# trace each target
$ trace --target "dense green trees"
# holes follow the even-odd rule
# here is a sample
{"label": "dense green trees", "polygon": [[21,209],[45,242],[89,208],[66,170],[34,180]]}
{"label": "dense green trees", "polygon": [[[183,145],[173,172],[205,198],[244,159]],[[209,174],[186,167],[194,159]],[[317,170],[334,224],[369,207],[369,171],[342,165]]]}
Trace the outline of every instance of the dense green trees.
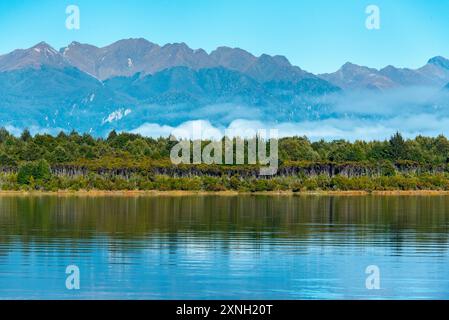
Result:
{"label": "dense green trees", "polygon": [[[343,140],[311,142],[307,137],[288,137],[279,140],[279,152],[281,168],[285,174],[269,179],[259,178],[254,174],[257,170],[250,166],[183,166],[174,169],[169,159],[170,151],[175,142],[167,138],[147,138],[136,134],[111,132],[106,139],[93,137],[87,134],[81,135],[74,131],[69,134],[62,132],[56,136],[45,134],[32,135],[27,129],[18,137],[11,135],[5,128],[0,128],[0,168],[3,172],[0,176],[0,187],[4,189],[41,188],[48,190],[69,189],[95,189],[114,190],[127,189],[150,190],[206,190],[210,191],[233,190],[245,191],[302,190],[339,190],[448,189],[449,140],[444,136],[432,137],[419,136],[413,139],[405,139],[399,132],[386,141],[359,141],[351,142]],[[83,168],[82,172],[66,174],[63,168]],[[51,175],[51,168],[62,171]],[[156,173],[149,168],[157,168]]]}
{"label": "dense green trees", "polygon": [[[18,137],[12,136],[6,129],[0,128],[0,166],[13,166],[25,161],[47,160],[51,164],[75,162],[81,159],[100,159],[105,156],[116,157],[131,157],[137,159],[150,159],[155,160],[168,159],[171,148],[175,142],[171,141],[167,138],[156,139],[143,137],[136,134],[111,132],[107,139],[96,138],[87,134],[81,135],[74,131],[68,134],[62,132],[55,137],[45,134],[38,134],[33,137],[27,129]],[[359,141],[351,142],[343,140],[310,142],[307,137],[291,137],[279,139],[279,153],[281,162],[291,161],[346,162],[350,161],[359,162],[366,161],[375,162],[381,160],[392,161],[392,162],[404,160],[435,165],[446,164],[449,158],[449,140],[442,135],[434,138],[418,136],[414,139],[404,139],[401,134],[397,133],[390,140],[380,141]]]}
{"label": "dense green trees", "polygon": [[281,140],[278,146],[279,148],[279,154],[280,158],[284,160],[297,161],[317,161],[321,158],[319,153],[315,150],[310,142],[307,138],[303,137],[295,137],[291,138],[285,138]]}

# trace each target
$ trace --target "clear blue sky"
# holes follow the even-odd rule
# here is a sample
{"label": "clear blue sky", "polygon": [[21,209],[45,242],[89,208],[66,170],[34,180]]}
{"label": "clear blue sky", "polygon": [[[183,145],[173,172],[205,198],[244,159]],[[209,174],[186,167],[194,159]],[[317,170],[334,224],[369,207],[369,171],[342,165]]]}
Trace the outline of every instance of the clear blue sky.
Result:
{"label": "clear blue sky", "polygon": [[[26,48],[44,40],[58,49],[75,40],[102,46],[123,38],[142,37],[159,44],[174,42],[184,42],[193,48],[203,48],[210,51],[221,45],[243,48],[257,55],[264,53],[285,55],[294,64],[306,70],[317,73],[334,71],[347,61],[379,68],[391,64],[398,66],[417,67],[423,65],[431,57],[437,55],[449,56],[449,1],[445,0],[277,0],[95,0],[9,0],[0,2],[0,55],[18,48]],[[71,32],[65,28],[65,7],[70,4],[79,5],[81,13],[81,30]],[[379,5],[381,12],[381,30],[371,30],[365,29],[365,8],[371,4]]]}

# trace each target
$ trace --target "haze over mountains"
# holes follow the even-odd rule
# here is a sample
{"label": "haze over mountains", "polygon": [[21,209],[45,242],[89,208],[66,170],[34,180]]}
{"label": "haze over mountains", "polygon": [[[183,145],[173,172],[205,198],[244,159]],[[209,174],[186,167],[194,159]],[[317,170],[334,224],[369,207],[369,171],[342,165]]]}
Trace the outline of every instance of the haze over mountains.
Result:
{"label": "haze over mountains", "polygon": [[420,102],[419,109],[445,110],[445,101],[438,94],[449,82],[449,60],[442,57],[431,58],[426,65],[416,70],[389,66],[379,70],[347,63],[334,73],[315,75],[291,64],[286,57],[263,55],[257,57],[246,51],[238,48],[220,47],[210,53],[201,49],[193,50],[183,43],[160,46],[143,39],[121,40],[103,48],[74,42],[58,51],[43,41],[29,49],[20,49],[0,56],[0,125],[21,128],[33,126],[39,128],[88,131],[102,135],[112,128],[131,130],[147,123],[176,126],[190,120],[205,119],[216,125],[226,126],[238,119],[269,121],[279,123],[323,120],[363,116],[373,118],[370,107],[360,103],[360,95],[379,98],[379,93],[388,96],[392,91],[408,95],[405,91],[425,88],[429,99]]}

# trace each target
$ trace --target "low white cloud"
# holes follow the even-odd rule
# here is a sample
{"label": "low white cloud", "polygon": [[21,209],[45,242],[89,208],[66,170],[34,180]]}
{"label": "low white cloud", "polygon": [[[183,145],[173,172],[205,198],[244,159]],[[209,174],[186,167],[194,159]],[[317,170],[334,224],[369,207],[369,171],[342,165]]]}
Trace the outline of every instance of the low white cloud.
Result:
{"label": "low white cloud", "polygon": [[209,139],[220,139],[223,135],[223,128],[218,128],[213,126],[209,121],[203,120],[196,120],[192,121],[187,121],[176,127],[169,126],[165,125],[161,125],[154,123],[146,123],[135,129],[131,131],[131,133],[140,134],[144,136],[151,137],[166,137],[172,135],[178,138],[183,139],[200,139],[204,140]]}
{"label": "low white cloud", "polygon": [[274,123],[239,119],[232,121],[228,127],[215,127],[209,121],[203,120],[189,121],[175,127],[150,123],[146,123],[131,132],[151,137],[156,137],[173,135],[179,138],[189,139],[193,137],[198,138],[198,127],[200,130],[202,139],[220,139],[226,132],[228,136],[240,136],[247,137],[260,130],[278,130],[279,137],[300,136],[305,136],[314,141],[322,139],[328,140],[343,139],[352,141],[357,140],[382,140],[391,137],[395,132],[399,131],[406,137],[414,138],[418,135],[435,136],[442,134],[449,135],[449,117],[440,117],[429,114],[418,114],[405,117],[399,116],[386,119],[363,119],[359,118],[353,119],[331,119],[314,121],[292,122]]}
{"label": "low white cloud", "polygon": [[171,134],[174,129],[174,127],[169,126],[165,125],[161,125],[154,123],[146,123],[133,130],[131,130],[131,133],[138,134],[140,134],[147,137],[166,137],[171,135]]}

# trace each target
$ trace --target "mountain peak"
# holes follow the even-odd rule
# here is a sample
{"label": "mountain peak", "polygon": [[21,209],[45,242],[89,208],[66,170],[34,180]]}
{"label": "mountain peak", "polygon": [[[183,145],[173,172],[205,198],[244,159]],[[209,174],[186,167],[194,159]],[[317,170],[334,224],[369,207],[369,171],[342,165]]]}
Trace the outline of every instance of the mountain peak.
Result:
{"label": "mountain peak", "polygon": [[68,48],[74,47],[85,46],[93,47],[97,48],[98,47],[88,44],[81,43],[77,41],[72,41],[68,46]]}
{"label": "mountain peak", "polygon": [[353,63],[348,61],[349,62],[344,63],[341,68],[351,67],[355,66],[359,67],[357,66],[360,66]]}
{"label": "mountain peak", "polygon": [[106,47],[106,48],[109,47],[125,45],[140,46],[146,47],[149,46],[153,46],[155,45],[151,42],[143,38],[130,38],[126,39],[119,40]]}
{"label": "mountain peak", "polygon": [[[242,60],[249,60],[246,62],[252,63],[257,58],[250,53],[242,49],[238,48],[233,48],[225,46],[220,46],[210,53],[211,58],[222,63],[226,64],[226,60],[232,59],[239,60],[242,62]],[[220,60],[225,60],[223,61]]]}
{"label": "mountain peak", "polygon": [[0,65],[0,71],[9,71],[26,68],[39,68],[44,65],[54,67],[64,67],[68,65],[64,60],[61,54],[48,44],[45,42],[41,42],[28,49],[23,50],[23,49],[16,50],[8,54],[1,56]]}
{"label": "mountain peak", "polygon": [[274,57],[273,55],[273,60],[277,62],[279,65],[288,66],[286,67],[291,66],[291,64],[289,60],[284,56],[280,55],[275,55]]}
{"label": "mountain peak", "polygon": [[387,65],[387,66],[383,68],[380,70],[381,72],[384,71],[394,71],[399,69],[397,68],[392,65]]}
{"label": "mountain peak", "polygon": [[333,73],[320,75],[321,78],[326,80],[335,85],[344,89],[359,89],[382,90],[391,88],[397,85],[389,78],[384,75],[376,69],[355,64],[347,61],[339,70]]}
{"label": "mountain peak", "polygon": [[170,43],[163,46],[162,48],[170,48],[178,50],[191,51],[193,51],[186,43],[182,42],[180,43]]}
{"label": "mountain peak", "polygon": [[272,56],[267,54],[263,54],[259,57],[259,61],[263,62],[274,63],[280,66],[288,67],[292,66],[291,65],[289,61],[285,56],[278,55]]}
{"label": "mountain peak", "polygon": [[441,67],[445,69],[449,69],[449,60],[441,56],[437,56],[432,58],[428,61],[428,65],[429,64],[435,65]]}
{"label": "mountain peak", "polygon": [[351,62],[346,62],[345,65],[344,63],[340,69],[340,70],[344,71],[355,70],[365,70],[370,68],[356,64],[355,64]]}
{"label": "mountain peak", "polygon": [[32,47],[30,48],[42,47],[40,48],[46,47],[50,47],[50,45],[44,41],[40,42]]}
{"label": "mountain peak", "polygon": [[59,54],[55,49],[45,42],[41,42],[37,44],[29,49],[28,49],[40,54],[58,55]]}

